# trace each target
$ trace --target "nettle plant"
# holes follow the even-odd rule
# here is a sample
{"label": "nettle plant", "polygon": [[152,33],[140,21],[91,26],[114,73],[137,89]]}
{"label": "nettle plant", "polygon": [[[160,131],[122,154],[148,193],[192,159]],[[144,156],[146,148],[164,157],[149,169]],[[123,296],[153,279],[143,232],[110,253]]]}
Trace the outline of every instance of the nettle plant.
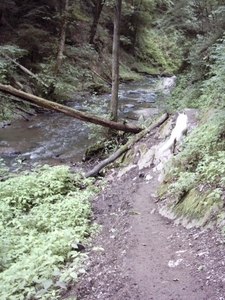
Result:
{"label": "nettle plant", "polygon": [[72,280],[76,281],[80,273],[85,271],[82,268],[82,262],[86,254],[77,251],[77,242],[82,242],[92,233],[98,229],[96,224],[90,224],[91,208],[88,199],[99,190],[93,184],[93,179],[84,179],[80,176],[71,174],[67,166],[42,166],[31,172],[26,171],[19,175],[12,176],[0,182],[0,211],[1,215],[0,228],[1,233],[0,240],[0,278],[1,284],[0,299],[60,299],[59,291],[66,288],[68,283]]}

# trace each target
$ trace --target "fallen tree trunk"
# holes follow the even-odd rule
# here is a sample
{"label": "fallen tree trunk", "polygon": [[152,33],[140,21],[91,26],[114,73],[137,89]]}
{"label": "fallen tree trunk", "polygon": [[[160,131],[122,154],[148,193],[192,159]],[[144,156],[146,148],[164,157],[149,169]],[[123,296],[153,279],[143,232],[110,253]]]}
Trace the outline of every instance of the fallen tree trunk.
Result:
{"label": "fallen tree trunk", "polygon": [[111,87],[112,85],[112,84],[99,74],[94,70],[90,68],[90,70],[104,82]]}
{"label": "fallen tree trunk", "polygon": [[41,98],[25,92],[16,89],[8,85],[6,85],[0,84],[0,91],[6,92],[7,93],[18,97],[24,100],[29,102],[34,103],[42,107],[43,107],[63,113],[74,118],[80,119],[80,120],[93,123],[105,127],[112,129],[119,130],[126,132],[135,133],[142,131],[142,130],[143,129],[138,127],[115,122],[105,119],[86,113],[79,111],[67,106]]}
{"label": "fallen tree trunk", "polygon": [[26,73],[37,80],[38,81],[44,86],[48,88],[48,85],[46,84],[36,75],[22,65],[17,62],[13,59],[8,56],[8,55],[1,53],[2,56],[11,61],[17,66],[24,72]]}
{"label": "fallen tree trunk", "polygon": [[138,134],[130,141],[128,142],[119,149],[109,157],[101,162],[91,170],[85,174],[85,177],[92,177],[97,175],[102,168],[111,163],[119,157],[125,152],[130,149],[131,149],[132,146],[148,133],[155,128],[159,126],[168,118],[168,114],[166,113],[165,113],[153,124],[149,126],[149,127],[142,131]]}

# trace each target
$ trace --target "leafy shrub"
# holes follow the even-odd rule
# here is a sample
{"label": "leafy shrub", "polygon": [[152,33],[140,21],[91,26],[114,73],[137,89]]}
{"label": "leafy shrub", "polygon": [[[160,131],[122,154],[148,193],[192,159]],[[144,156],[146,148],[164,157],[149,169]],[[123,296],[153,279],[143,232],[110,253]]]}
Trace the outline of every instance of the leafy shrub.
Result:
{"label": "leafy shrub", "polygon": [[196,108],[205,107],[205,103],[202,97],[200,102],[200,97],[202,94],[202,83],[196,83],[189,85],[189,83],[191,80],[190,76],[185,75],[180,77],[179,77],[177,81],[177,87],[174,88],[168,100],[168,102],[167,106],[169,106],[169,110],[173,111],[175,109],[194,108]]}
{"label": "leafy shrub", "polygon": [[[174,196],[179,201],[185,193],[194,188],[198,189],[202,184],[207,189],[218,189],[222,190],[225,179],[225,144],[224,140],[225,130],[225,119],[224,110],[217,110],[210,117],[206,114],[201,125],[192,131],[190,135],[186,138],[185,149],[181,152],[169,163],[170,165],[167,177],[170,178],[170,186],[167,193]],[[205,122],[206,118],[208,122]]]}
{"label": "leafy shrub", "polygon": [[204,94],[208,96],[208,99],[205,101],[208,106],[211,105],[218,106],[220,107],[225,105],[225,89],[224,85],[225,75],[224,71],[225,69],[225,36],[224,38],[219,40],[217,44],[213,45],[210,56],[210,73],[209,71],[210,78],[203,83],[203,88]]}
{"label": "leafy shrub", "polygon": [[4,161],[1,157],[0,159],[0,180],[3,180],[8,177],[9,171],[9,170]]}
{"label": "leafy shrub", "polygon": [[138,43],[139,45],[139,53],[136,54],[141,61],[145,61],[157,68],[157,69],[169,74],[173,73],[174,71],[178,69],[181,63],[180,57],[182,52],[181,48],[177,47],[177,37],[176,33],[165,34],[165,32],[161,31],[154,30],[148,31],[150,30],[145,29],[139,37]]}
{"label": "leafy shrub", "polygon": [[12,59],[15,61],[20,58],[24,56],[27,52],[23,49],[19,48],[18,46],[10,45],[2,45],[4,46],[0,46],[0,77],[1,83],[5,83],[4,84],[11,82],[10,81],[9,79],[12,77],[11,73],[15,73],[15,65],[11,59]]}
{"label": "leafy shrub", "polygon": [[32,172],[24,172],[19,176],[17,175],[0,182],[0,212],[2,217],[0,224],[1,235],[0,240],[0,276],[1,286],[0,299],[60,299],[59,290],[61,288],[65,289],[67,284],[71,279],[76,280],[80,272],[83,272],[81,265],[84,254],[76,251],[78,241],[83,241],[97,227],[94,225],[90,225],[91,206],[87,199],[98,190],[91,185],[92,180],[84,180],[71,174],[66,166],[57,166],[55,167],[45,166],[37,168]]}
{"label": "leafy shrub", "polygon": [[[200,57],[196,57],[196,71],[193,70],[186,75],[182,75],[177,78],[177,86],[173,90],[168,100],[167,98],[168,106],[167,104],[169,110],[173,110],[179,108],[183,108],[187,107],[192,108],[201,108],[206,109],[211,106],[216,107],[224,107],[225,103],[225,89],[224,85],[225,75],[225,38],[222,38],[210,47],[208,51],[209,52],[208,56],[203,59],[207,59],[207,61],[201,62]],[[204,77],[202,77],[196,73],[200,71],[198,64],[202,64],[202,69],[204,69]],[[195,66],[192,61],[192,69],[195,68]],[[206,73],[206,69],[208,70]]]}

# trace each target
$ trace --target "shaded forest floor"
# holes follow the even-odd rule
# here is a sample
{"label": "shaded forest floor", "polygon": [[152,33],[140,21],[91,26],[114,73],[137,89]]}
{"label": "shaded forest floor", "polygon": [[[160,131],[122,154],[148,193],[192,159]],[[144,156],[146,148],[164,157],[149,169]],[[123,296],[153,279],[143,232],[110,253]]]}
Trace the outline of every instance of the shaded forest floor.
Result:
{"label": "shaded forest floor", "polygon": [[[140,173],[139,168],[134,168],[119,178],[119,169],[113,169],[107,173],[108,188],[104,189],[96,198],[92,199],[93,214],[93,220],[102,225],[102,230],[93,240],[91,245],[84,245],[89,253],[89,257],[85,262],[86,273],[80,279],[79,284],[71,288],[68,297],[76,294],[78,300],[94,300],[99,299],[126,300],[181,300],[185,299],[192,300],[225,300],[225,252],[224,237],[219,229],[187,229],[160,215],[159,210],[161,203],[157,201],[156,192],[158,184],[158,174],[151,167],[143,169]],[[157,142],[154,134],[151,134],[143,140],[149,147]]]}

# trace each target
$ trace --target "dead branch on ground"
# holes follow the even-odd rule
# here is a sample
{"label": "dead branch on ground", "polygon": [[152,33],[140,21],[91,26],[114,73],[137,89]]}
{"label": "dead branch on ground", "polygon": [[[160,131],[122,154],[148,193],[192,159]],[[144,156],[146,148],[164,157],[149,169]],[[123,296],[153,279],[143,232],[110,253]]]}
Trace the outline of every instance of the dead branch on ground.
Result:
{"label": "dead branch on ground", "polygon": [[159,126],[168,118],[168,114],[166,113],[161,116],[161,117],[157,119],[157,121],[144,130],[143,130],[139,133],[130,141],[129,141],[114,153],[109,157],[106,159],[102,161],[91,170],[86,173],[85,176],[86,177],[92,177],[97,175],[102,168],[116,160],[119,157],[125,152],[132,148],[135,143],[136,143],[143,137],[148,133],[155,128]]}

